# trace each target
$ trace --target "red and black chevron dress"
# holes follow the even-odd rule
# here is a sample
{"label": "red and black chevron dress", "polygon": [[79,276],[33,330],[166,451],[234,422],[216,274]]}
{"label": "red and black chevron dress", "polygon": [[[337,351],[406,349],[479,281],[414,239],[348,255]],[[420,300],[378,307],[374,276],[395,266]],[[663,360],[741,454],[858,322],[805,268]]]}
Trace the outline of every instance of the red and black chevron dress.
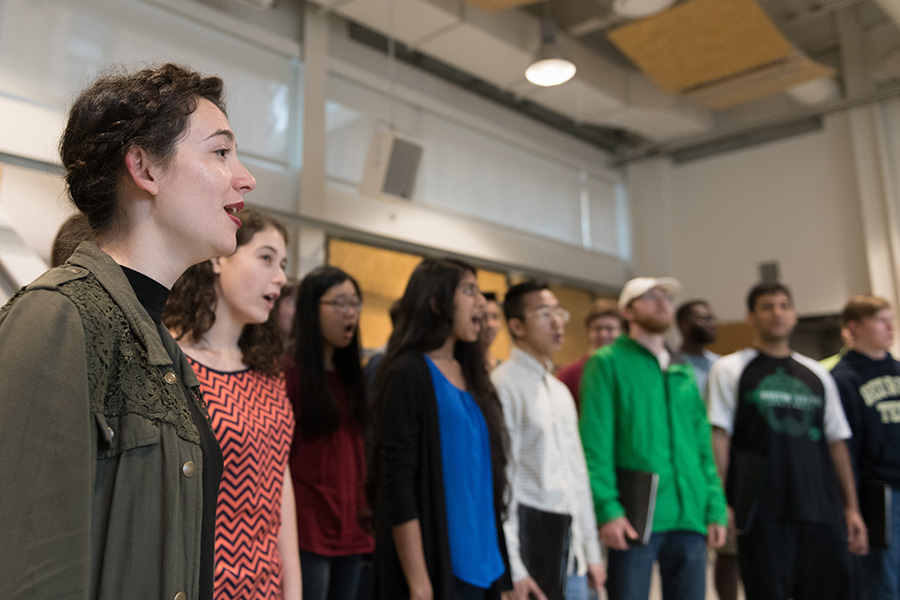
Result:
{"label": "red and black chevron dress", "polygon": [[277,548],[277,541],[281,525],[281,502],[284,472],[288,459],[294,427],[294,415],[281,378],[275,379],[250,369],[236,372],[218,372],[190,359],[200,382],[215,433],[224,455],[224,472],[220,486],[216,515],[214,599],[219,600],[268,600],[281,598],[282,563]]}

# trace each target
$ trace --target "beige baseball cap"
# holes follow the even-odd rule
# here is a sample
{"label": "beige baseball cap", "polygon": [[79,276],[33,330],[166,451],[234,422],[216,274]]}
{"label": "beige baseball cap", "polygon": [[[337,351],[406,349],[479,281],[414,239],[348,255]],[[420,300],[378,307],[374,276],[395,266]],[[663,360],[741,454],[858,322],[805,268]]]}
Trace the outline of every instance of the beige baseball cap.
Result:
{"label": "beige baseball cap", "polygon": [[682,287],[679,281],[670,277],[652,278],[654,277],[638,277],[630,280],[626,283],[621,292],[618,299],[618,307],[620,311],[628,305],[634,299],[657,287],[662,288],[673,296],[677,296],[680,292]]}

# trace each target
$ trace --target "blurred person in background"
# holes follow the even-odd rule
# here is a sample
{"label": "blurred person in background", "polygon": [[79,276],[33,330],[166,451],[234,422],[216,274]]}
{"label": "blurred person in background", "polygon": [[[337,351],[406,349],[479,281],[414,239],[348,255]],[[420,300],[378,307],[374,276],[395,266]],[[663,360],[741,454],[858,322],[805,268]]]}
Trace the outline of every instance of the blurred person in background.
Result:
{"label": "blurred person in background", "polygon": [[290,461],[295,493],[304,600],[356,600],[359,585],[362,556],[373,551],[373,540],[362,520],[371,518],[365,496],[366,462],[362,427],[366,421],[366,394],[361,364],[358,326],[362,301],[357,281],[338,267],[321,266],[304,276],[298,289],[294,324],[295,344],[285,369],[287,388],[298,421]]}
{"label": "blurred person in background", "polygon": [[747,322],[753,331],[752,346],[718,359],[711,367],[708,381],[709,411],[717,467],[726,486],[731,527],[738,530],[738,560],[747,600],[783,600],[805,598],[844,600],[852,597],[849,553],[866,554],[868,547],[866,527],[860,514],[847,441],[852,435],[833,379],[817,362],[790,349],[790,336],[798,321],[790,290],[780,282],[766,281],[752,287],[747,296]]}
{"label": "blurred person in background", "polygon": [[502,325],[502,309],[497,299],[496,293],[492,292],[484,292],[485,302],[484,321],[479,336],[479,343],[485,356],[486,368],[490,371],[500,364],[501,360],[493,355],[491,351],[491,347],[497,336]]}
{"label": "blurred person in background", "polygon": [[[619,311],[628,324],[628,332],[595,353],[586,363],[581,386],[582,408],[580,426],[602,543],[609,548],[607,590],[610,600],[646,600],[650,590],[650,577],[654,563],[659,564],[664,599],[703,600],[706,594],[707,547],[718,548],[725,542],[727,517],[725,498],[713,459],[707,413],[690,366],[671,355],[665,344],[665,334],[674,321],[674,300],[681,287],[677,280],[670,278],[637,277],[625,283],[618,300]],[[645,545],[629,544],[639,536],[625,512],[618,489],[620,468],[658,474],[658,487],[650,537]]]}
{"label": "blurred person in background", "polygon": [[676,323],[682,337],[682,345],[677,355],[693,366],[696,381],[702,395],[705,391],[710,366],[720,355],[707,350],[706,346],[715,342],[717,330],[716,319],[708,303],[704,300],[691,300],[681,304],[676,312]]}
{"label": "blurred person in background", "polygon": [[282,287],[274,309],[282,336],[284,348],[287,354],[293,346],[293,328],[295,319],[297,292],[299,285],[299,281],[289,277]]}
{"label": "blurred person in background", "polygon": [[874,482],[890,486],[890,544],[888,548],[870,547],[868,555],[859,558],[859,596],[865,600],[900,600],[900,364],[890,353],[895,331],[895,314],[886,299],[868,295],[857,295],[849,299],[841,314],[841,325],[846,334],[848,350],[831,372],[838,387],[845,413],[853,434],[847,443],[857,482],[858,488]]}
{"label": "blurred person in background", "polygon": [[571,364],[558,369],[556,375],[569,389],[576,403],[576,409],[580,409],[580,400],[579,389],[584,366],[591,355],[600,348],[613,342],[624,330],[623,323],[614,299],[601,298],[594,301],[584,319],[585,326],[588,342],[588,352],[579,360]]}

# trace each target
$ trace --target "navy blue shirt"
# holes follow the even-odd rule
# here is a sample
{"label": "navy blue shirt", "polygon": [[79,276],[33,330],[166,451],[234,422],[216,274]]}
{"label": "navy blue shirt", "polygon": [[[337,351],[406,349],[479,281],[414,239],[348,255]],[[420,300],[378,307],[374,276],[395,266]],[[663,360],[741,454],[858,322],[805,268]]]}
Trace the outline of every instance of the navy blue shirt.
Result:
{"label": "navy blue shirt", "polygon": [[900,490],[900,363],[888,353],[884,359],[876,360],[850,349],[831,373],[838,386],[845,412],[854,436],[847,441],[857,478],[881,480]]}
{"label": "navy blue shirt", "polygon": [[461,390],[451,383],[426,355],[426,360],[431,374],[437,404],[447,519],[452,572],[460,580],[478,587],[487,588],[504,573],[505,567],[498,545],[494,506],[491,455],[487,426],[481,410],[469,392]]}

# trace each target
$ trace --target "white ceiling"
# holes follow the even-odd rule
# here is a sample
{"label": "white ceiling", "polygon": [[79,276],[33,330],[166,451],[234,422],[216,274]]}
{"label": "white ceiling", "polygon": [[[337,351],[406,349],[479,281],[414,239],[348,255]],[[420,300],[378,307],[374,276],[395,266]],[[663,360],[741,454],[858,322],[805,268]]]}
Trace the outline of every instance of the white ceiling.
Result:
{"label": "white ceiling", "polygon": [[[793,111],[807,113],[810,109],[794,101],[758,102],[759,112],[745,106],[731,111],[715,111],[664,92],[636,69],[606,38],[606,31],[624,22],[610,12],[611,0],[553,0],[549,3],[488,13],[457,0],[322,0],[323,7],[363,26],[491,84],[583,124],[622,129],[640,136],[653,145],[713,136],[717,130],[769,118],[783,119]],[[815,60],[836,68],[840,76],[842,65],[836,19],[850,10],[859,13],[867,64],[861,66],[876,87],[900,85],[900,31],[876,3],[892,3],[896,0],[757,0],[774,23],[795,46]],[[574,80],[555,88],[540,88],[525,81],[523,72],[540,41],[540,17],[550,11],[559,22],[560,41],[579,68]]]}

